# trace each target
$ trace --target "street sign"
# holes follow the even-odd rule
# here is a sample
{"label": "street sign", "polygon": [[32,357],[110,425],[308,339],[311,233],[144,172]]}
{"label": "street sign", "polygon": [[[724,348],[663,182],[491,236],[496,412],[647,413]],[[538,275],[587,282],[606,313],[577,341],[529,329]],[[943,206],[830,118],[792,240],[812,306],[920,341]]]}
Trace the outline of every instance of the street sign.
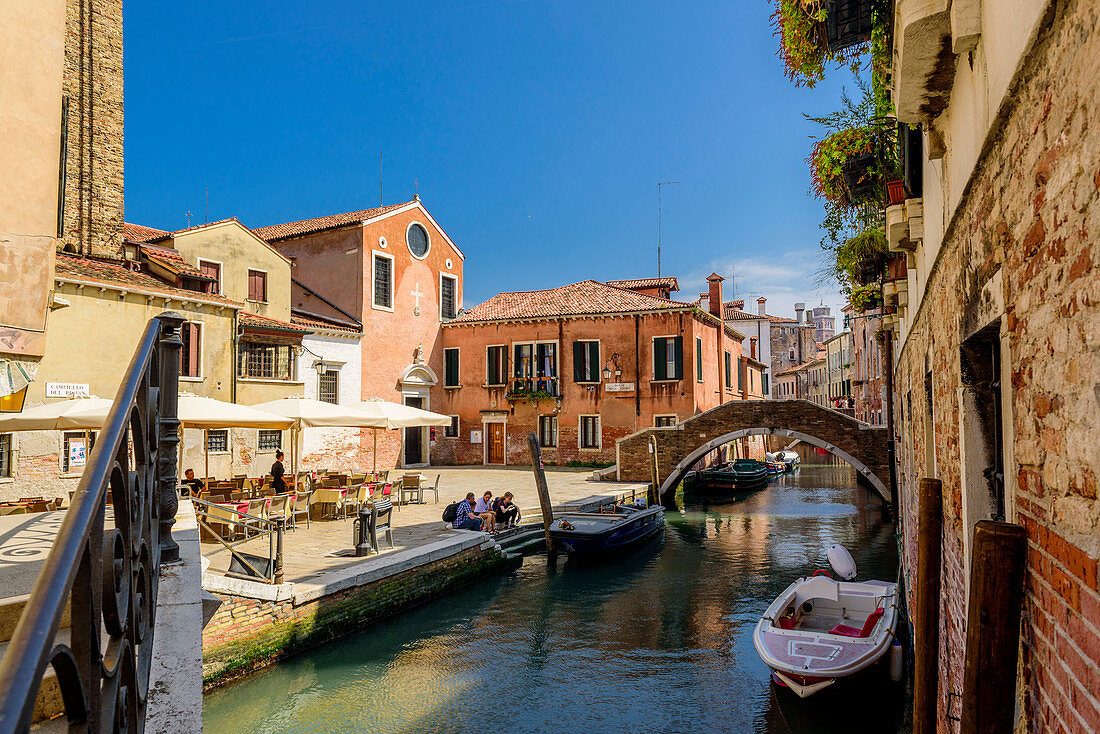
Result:
{"label": "street sign", "polygon": [[609,383],[611,382],[605,384],[605,392],[634,392],[635,387],[635,383]]}
{"label": "street sign", "polygon": [[47,382],[45,388],[45,397],[57,397],[61,398],[84,397],[89,397],[89,383],[65,383]]}

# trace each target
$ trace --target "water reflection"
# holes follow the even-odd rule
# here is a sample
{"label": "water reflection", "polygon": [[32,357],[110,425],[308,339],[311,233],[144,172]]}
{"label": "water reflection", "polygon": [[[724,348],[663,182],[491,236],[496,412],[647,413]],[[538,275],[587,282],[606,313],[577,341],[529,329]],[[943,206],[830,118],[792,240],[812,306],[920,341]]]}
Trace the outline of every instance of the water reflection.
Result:
{"label": "water reflection", "polygon": [[757,493],[718,504],[692,505],[668,514],[666,539],[610,563],[595,565],[530,558],[515,575],[483,583],[304,656],[206,697],[206,725],[209,732],[683,732],[690,731],[747,732],[895,731],[902,702],[895,686],[853,702],[823,695],[804,702],[773,688],[751,642],[752,627],[765,607],[794,577],[825,564],[824,547],[834,541],[848,546],[860,567],[861,578],[895,578],[896,554],[890,524],[875,496],[855,487],[850,468],[806,463],[796,475],[786,475]]}

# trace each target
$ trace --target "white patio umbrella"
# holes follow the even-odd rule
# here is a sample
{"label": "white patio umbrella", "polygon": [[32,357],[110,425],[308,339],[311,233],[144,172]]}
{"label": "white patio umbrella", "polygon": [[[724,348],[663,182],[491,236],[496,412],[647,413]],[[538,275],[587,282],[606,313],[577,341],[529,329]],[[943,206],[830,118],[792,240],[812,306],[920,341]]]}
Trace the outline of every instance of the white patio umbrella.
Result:
{"label": "white patio umbrella", "polygon": [[[205,476],[209,477],[209,446],[205,431],[210,429],[237,428],[287,429],[293,425],[293,421],[281,416],[250,407],[185,393],[181,393],[178,398],[178,416],[183,428],[198,429],[204,430],[204,440]],[[182,449],[179,456],[182,463]]]}
{"label": "white patio umbrella", "polygon": [[297,444],[301,429],[305,427],[358,427],[383,428],[387,425],[382,418],[365,413],[350,406],[334,404],[313,399],[298,397],[290,397],[259,404],[251,407],[293,420],[294,439],[292,443],[292,466],[296,476],[297,468]]}
{"label": "white patio umbrella", "polygon": [[69,399],[25,409],[18,413],[0,414],[0,432],[7,432],[41,430],[84,430],[101,428],[114,402],[93,396]]}
{"label": "white patio umbrella", "polygon": [[373,471],[377,471],[377,431],[379,427],[390,429],[438,426],[448,426],[452,419],[448,416],[401,404],[385,401],[376,398],[356,403],[349,406],[369,415],[377,417],[385,421],[384,425],[374,428],[374,467]]}

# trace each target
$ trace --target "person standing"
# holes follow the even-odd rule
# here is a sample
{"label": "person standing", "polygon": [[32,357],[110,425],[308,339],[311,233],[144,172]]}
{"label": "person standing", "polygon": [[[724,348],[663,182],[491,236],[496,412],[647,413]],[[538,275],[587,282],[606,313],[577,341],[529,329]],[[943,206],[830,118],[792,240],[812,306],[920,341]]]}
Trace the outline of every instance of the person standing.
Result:
{"label": "person standing", "polygon": [[272,477],[272,486],[277,494],[282,494],[286,492],[286,485],[284,480],[285,470],[282,461],[284,457],[284,451],[278,450],[275,456],[275,460],[269,472]]}

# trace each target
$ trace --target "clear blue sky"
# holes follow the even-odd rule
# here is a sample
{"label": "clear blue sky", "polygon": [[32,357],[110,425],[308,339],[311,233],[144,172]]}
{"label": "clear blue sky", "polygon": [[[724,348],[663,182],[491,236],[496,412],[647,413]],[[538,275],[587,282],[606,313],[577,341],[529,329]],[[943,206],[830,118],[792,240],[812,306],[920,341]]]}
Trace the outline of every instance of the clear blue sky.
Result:
{"label": "clear blue sky", "polygon": [[815,90],[797,89],[784,78],[769,20],[772,5],[762,0],[707,2],[688,0],[428,0],[402,3],[195,0],[188,3],[126,3],[126,220],[171,230],[204,220],[208,187],[210,221],[235,215],[252,227],[377,206],[379,199],[379,151],[384,151],[384,203],[409,200],[418,179],[420,196],[465,254],[465,306],[471,306],[500,291],[544,288],[588,278],[615,279],[656,274],[657,180],[681,181],[663,193],[663,273],[680,277],[682,299],[699,293],[712,269],[728,277],[736,267],[738,295],[768,296],[770,313],[788,315],[794,301],[840,305],[834,289],[815,291],[812,276],[819,266],[821,204],[810,197],[806,159],[815,127],[801,113],[824,114],[838,107],[841,84],[851,85],[850,73],[839,71]]}

